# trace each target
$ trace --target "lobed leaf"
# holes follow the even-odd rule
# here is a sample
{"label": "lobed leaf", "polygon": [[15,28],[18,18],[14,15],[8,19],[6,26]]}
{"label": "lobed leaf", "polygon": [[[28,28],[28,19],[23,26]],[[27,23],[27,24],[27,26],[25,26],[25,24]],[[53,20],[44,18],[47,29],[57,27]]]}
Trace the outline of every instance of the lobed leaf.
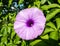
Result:
{"label": "lobed leaf", "polygon": [[60,27],[60,18],[56,18],[56,22],[58,30]]}
{"label": "lobed leaf", "polygon": [[55,15],[56,17],[56,14],[60,12],[60,9],[55,9],[54,11],[49,14],[47,14],[46,19],[46,21],[48,21],[54,17]]}
{"label": "lobed leaf", "polygon": [[41,4],[43,4],[48,0],[41,0]]}
{"label": "lobed leaf", "polygon": [[48,41],[49,37],[47,33],[46,35],[41,36],[42,39],[47,39]]}
{"label": "lobed leaf", "polygon": [[54,31],[50,33],[50,38],[56,40],[58,40],[58,31]]}
{"label": "lobed leaf", "polygon": [[60,4],[60,0],[57,0],[59,4]]}
{"label": "lobed leaf", "polygon": [[45,32],[44,30],[43,35],[48,34],[46,33],[52,32],[55,30],[51,28],[46,27],[48,28],[45,28]]}
{"label": "lobed leaf", "polygon": [[51,28],[57,29],[56,28],[53,22],[49,22],[45,25],[52,27]]}
{"label": "lobed leaf", "polygon": [[45,5],[41,6],[41,9],[44,10],[48,10],[48,9],[57,7],[60,8],[60,5],[56,4],[51,4],[49,5]]}
{"label": "lobed leaf", "polygon": [[33,46],[42,41],[43,40],[38,39],[36,40],[31,42],[30,45]]}

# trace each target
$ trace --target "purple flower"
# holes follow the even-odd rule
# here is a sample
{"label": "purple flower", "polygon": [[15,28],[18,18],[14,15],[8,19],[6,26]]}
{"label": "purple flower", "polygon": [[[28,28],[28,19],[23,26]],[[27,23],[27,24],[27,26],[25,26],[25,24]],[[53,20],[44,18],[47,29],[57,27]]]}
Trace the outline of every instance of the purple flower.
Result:
{"label": "purple flower", "polygon": [[37,38],[37,36],[41,35],[44,29],[45,25],[46,19],[42,11],[37,8],[29,8],[25,9],[21,11],[17,14],[15,24],[14,22],[14,27],[15,31],[19,37],[26,40],[30,40],[36,38]]}

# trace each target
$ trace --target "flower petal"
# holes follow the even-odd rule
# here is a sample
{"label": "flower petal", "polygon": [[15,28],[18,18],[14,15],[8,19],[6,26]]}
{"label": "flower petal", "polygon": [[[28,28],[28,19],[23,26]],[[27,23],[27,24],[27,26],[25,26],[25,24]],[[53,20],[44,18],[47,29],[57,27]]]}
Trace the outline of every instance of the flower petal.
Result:
{"label": "flower petal", "polygon": [[26,25],[25,24],[24,22],[15,21],[14,25],[14,29],[21,28],[21,27]]}
{"label": "flower petal", "polygon": [[26,30],[25,32],[26,27],[24,26],[21,28],[15,29],[15,31],[18,35],[20,38],[25,39],[26,37]]}

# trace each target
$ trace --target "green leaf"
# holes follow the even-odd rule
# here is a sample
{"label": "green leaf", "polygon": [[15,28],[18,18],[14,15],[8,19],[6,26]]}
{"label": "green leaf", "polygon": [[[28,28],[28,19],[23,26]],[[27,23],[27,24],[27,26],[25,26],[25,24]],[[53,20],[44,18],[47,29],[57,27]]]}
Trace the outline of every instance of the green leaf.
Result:
{"label": "green leaf", "polygon": [[50,33],[50,38],[56,40],[58,40],[58,31],[54,31]]}
{"label": "green leaf", "polygon": [[3,27],[2,27],[0,32],[2,35],[3,37],[3,33],[5,28]]}
{"label": "green leaf", "polygon": [[55,9],[54,11],[49,14],[47,14],[46,19],[46,21],[48,21],[53,18],[56,14],[60,12],[60,9]]}
{"label": "green leaf", "polygon": [[15,34],[16,34],[12,28],[11,38],[12,40]]}
{"label": "green leaf", "polygon": [[11,27],[8,27],[8,32],[10,35],[11,31]]}
{"label": "green leaf", "polygon": [[31,42],[30,45],[33,46],[42,41],[43,40],[38,39],[36,40]]}
{"label": "green leaf", "polygon": [[39,9],[40,7],[40,1],[36,1],[35,3],[34,1],[34,6],[38,7]]}
{"label": "green leaf", "polygon": [[8,32],[7,25],[8,24],[4,24],[1,30],[1,32],[3,36],[7,36],[7,30]]}
{"label": "green leaf", "polygon": [[8,24],[9,28],[10,27],[14,25],[11,23]]}
{"label": "green leaf", "polygon": [[28,4],[28,8],[31,8],[33,6],[29,5]]}
{"label": "green leaf", "polygon": [[60,31],[60,29],[58,34],[59,36],[58,36],[60,40]]}
{"label": "green leaf", "polygon": [[11,5],[13,0],[9,0],[8,8],[9,6],[10,8],[10,4]]}
{"label": "green leaf", "polygon": [[48,41],[49,37],[47,33],[46,35],[40,36],[42,39],[47,39]]}
{"label": "green leaf", "polygon": [[1,43],[2,42],[5,44],[7,44],[7,35],[8,37],[7,33],[8,29],[7,31],[7,25],[5,24],[4,23],[3,28],[2,32],[3,30],[2,34],[3,34],[1,39]]}
{"label": "green leaf", "polygon": [[13,25],[10,23],[9,22],[7,29],[8,27],[8,32],[10,35],[11,31]]}
{"label": "green leaf", "polygon": [[3,33],[3,36],[7,36],[7,31],[8,31],[6,26]]}
{"label": "green leaf", "polygon": [[9,43],[5,46],[18,46],[12,43]]}
{"label": "green leaf", "polygon": [[60,46],[60,43],[57,44]]}
{"label": "green leaf", "polygon": [[50,46],[46,43],[48,42],[45,42],[43,39],[42,41],[36,44],[35,46]]}
{"label": "green leaf", "polygon": [[44,5],[40,8],[43,10],[48,10],[48,9],[57,7],[60,8],[60,5],[56,4],[52,4],[48,5]]}
{"label": "green leaf", "polygon": [[2,6],[2,2],[0,2],[0,6]]}
{"label": "green leaf", "polygon": [[53,3],[49,0],[47,0],[48,4],[52,4]]}
{"label": "green leaf", "polygon": [[60,18],[56,18],[56,22],[58,30],[60,27]]}
{"label": "green leaf", "polygon": [[3,44],[1,41],[0,46],[5,46],[4,43]]}
{"label": "green leaf", "polygon": [[26,46],[26,43],[23,39],[21,46]]}
{"label": "green leaf", "polygon": [[58,0],[59,5],[60,4],[60,0]]}
{"label": "green leaf", "polygon": [[2,36],[1,32],[0,34],[0,38]]}
{"label": "green leaf", "polygon": [[1,42],[5,44],[7,44],[7,36],[3,36],[1,39]]}
{"label": "green leaf", "polygon": [[10,39],[10,43],[13,43],[12,39]]}
{"label": "green leaf", "polygon": [[43,4],[48,0],[41,0],[41,4]]}
{"label": "green leaf", "polygon": [[45,25],[52,27],[51,28],[57,29],[56,28],[53,22],[49,22]]}
{"label": "green leaf", "polygon": [[50,28],[46,27],[48,28],[45,28],[45,32],[44,30],[43,34],[44,35],[50,32],[54,31],[54,29]]}
{"label": "green leaf", "polygon": [[24,0],[19,0],[18,4],[20,5],[20,4],[24,2]]}
{"label": "green leaf", "polygon": [[16,38],[14,40],[14,44],[19,44],[21,42],[19,37],[16,35]]}

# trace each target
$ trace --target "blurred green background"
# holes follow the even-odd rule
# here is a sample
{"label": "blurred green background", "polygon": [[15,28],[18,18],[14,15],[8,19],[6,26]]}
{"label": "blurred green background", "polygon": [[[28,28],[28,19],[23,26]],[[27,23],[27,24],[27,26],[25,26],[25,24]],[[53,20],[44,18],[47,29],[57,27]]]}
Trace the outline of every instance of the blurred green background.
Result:
{"label": "blurred green background", "polygon": [[[60,46],[60,0],[0,0],[0,46]],[[15,20],[16,14],[21,10],[27,8],[31,8],[32,7],[36,7],[42,10],[44,13],[46,17],[46,24],[45,29],[42,35],[41,36],[37,36],[39,37],[33,40],[28,40],[30,41],[23,40],[17,36],[18,35],[14,32],[13,25],[13,24]]]}

